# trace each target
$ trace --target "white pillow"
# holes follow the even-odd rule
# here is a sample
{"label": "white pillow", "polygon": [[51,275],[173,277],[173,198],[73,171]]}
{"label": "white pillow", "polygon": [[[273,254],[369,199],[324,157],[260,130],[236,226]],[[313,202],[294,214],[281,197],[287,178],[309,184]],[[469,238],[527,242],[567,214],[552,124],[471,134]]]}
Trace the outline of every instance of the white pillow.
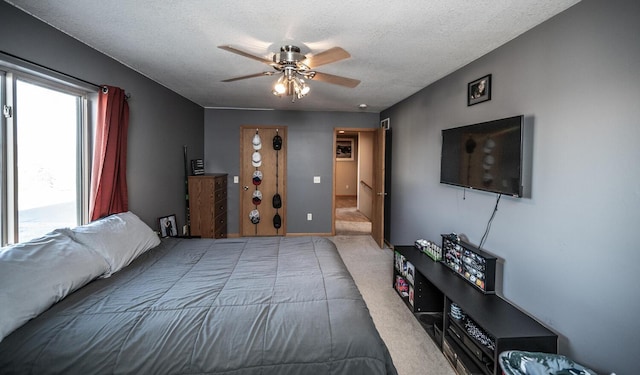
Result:
{"label": "white pillow", "polygon": [[101,254],[109,264],[110,270],[101,277],[107,277],[125,267],[140,255],[153,247],[158,246],[161,242],[157,234],[134,214],[130,212],[115,214],[95,221],[89,224],[72,229],[74,239]]}
{"label": "white pillow", "polygon": [[59,229],[40,238],[0,249],[0,341],[13,331],[77,289],[108,271],[109,267],[103,257],[87,247],[73,240],[69,229]]}

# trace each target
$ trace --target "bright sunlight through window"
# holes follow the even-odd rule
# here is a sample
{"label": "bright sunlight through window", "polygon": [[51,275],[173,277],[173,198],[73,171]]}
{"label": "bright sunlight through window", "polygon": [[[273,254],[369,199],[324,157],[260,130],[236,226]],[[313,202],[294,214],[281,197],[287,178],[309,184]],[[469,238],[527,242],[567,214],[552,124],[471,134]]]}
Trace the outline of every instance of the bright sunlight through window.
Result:
{"label": "bright sunlight through window", "polygon": [[79,101],[78,97],[18,80],[16,109],[17,167],[18,234],[20,242],[44,235],[56,228],[78,226],[78,147]]}

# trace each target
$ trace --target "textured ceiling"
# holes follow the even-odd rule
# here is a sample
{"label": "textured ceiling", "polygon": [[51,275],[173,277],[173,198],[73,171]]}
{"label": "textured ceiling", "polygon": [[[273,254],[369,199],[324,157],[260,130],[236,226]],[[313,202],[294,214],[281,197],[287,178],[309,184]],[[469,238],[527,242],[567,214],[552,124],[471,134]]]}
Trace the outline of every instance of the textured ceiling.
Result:
{"label": "textured ceiling", "polygon": [[[354,1],[332,0],[304,3],[298,2],[207,0],[9,0],[8,2],[204,107],[263,108],[332,111],[362,111],[357,105],[367,103],[367,112],[379,112],[494,49],[574,4],[580,0],[360,0]],[[216,48],[220,45],[230,45],[269,59],[284,44],[298,45],[305,54],[314,54],[338,45],[351,53],[351,58],[319,67],[318,71],[357,79],[362,82],[354,89],[311,80],[311,94],[293,104],[290,99],[276,97],[270,93],[276,78],[267,76],[226,83],[221,80],[271,70],[268,65]]]}

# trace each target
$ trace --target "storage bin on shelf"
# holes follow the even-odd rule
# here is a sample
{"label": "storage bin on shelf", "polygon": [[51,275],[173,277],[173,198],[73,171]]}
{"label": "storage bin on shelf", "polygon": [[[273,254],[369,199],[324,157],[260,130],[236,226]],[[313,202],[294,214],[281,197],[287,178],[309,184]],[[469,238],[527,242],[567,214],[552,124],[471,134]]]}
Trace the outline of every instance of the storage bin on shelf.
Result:
{"label": "storage bin on shelf", "polygon": [[458,238],[457,236],[449,234],[443,234],[442,237],[443,244],[442,245],[443,257],[442,262],[460,276],[480,290],[485,293],[491,293],[495,292],[495,285],[496,257]]}
{"label": "storage bin on shelf", "polygon": [[415,247],[435,261],[439,261],[442,260],[442,248],[435,243],[434,242],[422,239],[415,240]]}

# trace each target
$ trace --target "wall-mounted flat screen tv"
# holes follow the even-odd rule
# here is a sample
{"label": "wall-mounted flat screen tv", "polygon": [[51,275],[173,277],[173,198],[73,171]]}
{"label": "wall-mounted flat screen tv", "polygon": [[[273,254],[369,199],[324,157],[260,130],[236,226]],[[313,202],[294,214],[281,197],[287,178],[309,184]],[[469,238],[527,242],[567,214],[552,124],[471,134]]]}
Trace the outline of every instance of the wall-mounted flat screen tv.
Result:
{"label": "wall-mounted flat screen tv", "polygon": [[518,197],[523,196],[522,177],[523,151],[523,115],[465,126],[442,130],[441,175],[441,183]]}

